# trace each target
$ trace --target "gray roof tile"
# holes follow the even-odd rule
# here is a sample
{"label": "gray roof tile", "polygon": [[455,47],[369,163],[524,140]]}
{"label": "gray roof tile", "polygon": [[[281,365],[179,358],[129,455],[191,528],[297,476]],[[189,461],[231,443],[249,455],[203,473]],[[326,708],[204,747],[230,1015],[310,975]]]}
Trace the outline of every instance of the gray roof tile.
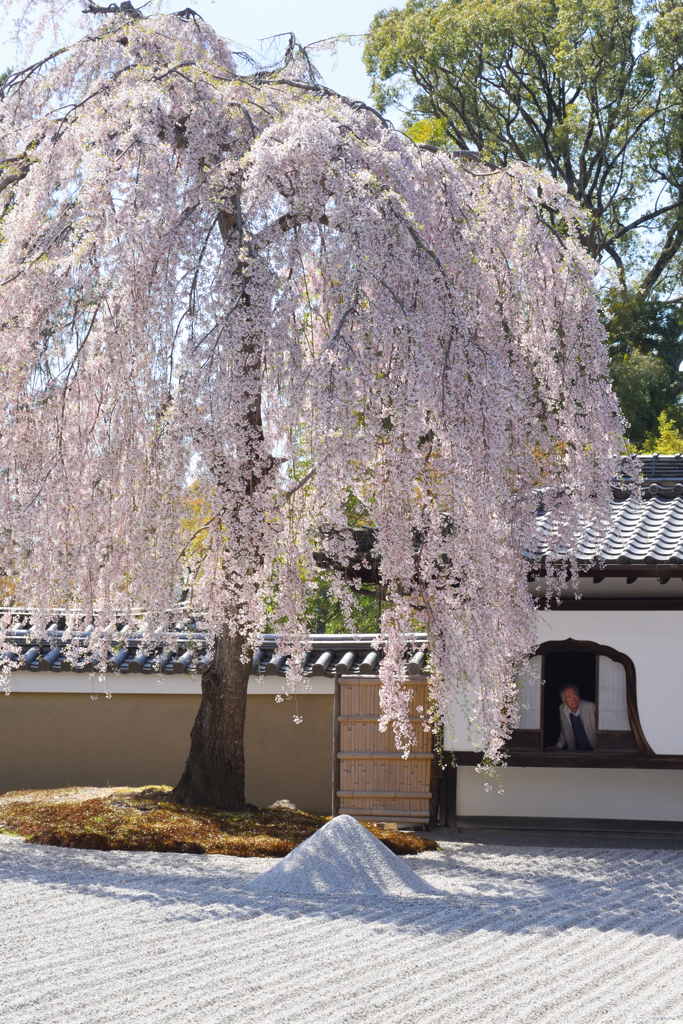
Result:
{"label": "gray roof tile", "polygon": [[[106,671],[124,674],[135,673],[192,674],[201,675],[208,666],[206,647],[200,634],[180,633],[171,636],[154,651],[143,651],[139,637],[127,633],[125,646],[117,646],[105,660]],[[304,669],[306,675],[333,678],[337,675],[377,675],[381,656],[373,648],[374,635],[338,635],[316,634],[311,637],[311,651],[307,654]],[[84,659],[72,665],[65,660],[60,642],[64,634],[59,630],[51,630],[52,641],[37,641],[28,630],[17,630],[13,638],[22,651],[21,657],[10,657],[13,670],[50,671],[98,672],[99,665]],[[254,658],[253,669],[255,674],[285,676],[288,658],[280,656],[274,660],[277,638],[267,634]],[[427,639],[425,634],[414,634],[406,656],[408,674],[412,676],[429,673],[423,650]]]}
{"label": "gray roof tile", "polygon": [[[638,502],[633,499],[616,499],[611,504],[611,526],[601,544],[597,544],[595,532],[589,529],[576,547],[576,555],[580,561],[590,562],[598,558],[606,564],[624,564],[683,563],[683,497],[665,498],[654,496]],[[541,535],[552,527],[550,514],[542,513],[539,517]],[[541,542],[536,551],[537,557],[546,554],[546,546]]]}

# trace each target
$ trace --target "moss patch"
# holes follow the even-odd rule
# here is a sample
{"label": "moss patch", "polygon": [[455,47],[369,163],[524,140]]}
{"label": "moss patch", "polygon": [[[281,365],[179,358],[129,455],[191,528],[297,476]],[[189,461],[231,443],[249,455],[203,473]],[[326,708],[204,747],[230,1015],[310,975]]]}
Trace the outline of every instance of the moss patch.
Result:
{"label": "moss patch", "polygon": [[[236,856],[283,857],[326,823],[328,818],[290,810],[253,810],[237,813],[208,808],[189,808],[167,801],[172,787],[153,787],[105,789],[79,788],[8,793],[0,797],[0,832],[24,836],[29,843],[87,849],[224,854]],[[368,825],[370,831],[396,854],[410,854],[437,849],[437,844],[431,839],[411,833],[386,831]]]}

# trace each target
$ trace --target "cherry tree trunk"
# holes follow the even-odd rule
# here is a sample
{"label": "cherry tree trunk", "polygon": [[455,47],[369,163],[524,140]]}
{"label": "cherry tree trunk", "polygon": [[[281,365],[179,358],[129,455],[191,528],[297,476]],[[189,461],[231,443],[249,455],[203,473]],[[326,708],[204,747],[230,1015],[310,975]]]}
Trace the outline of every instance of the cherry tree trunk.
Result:
{"label": "cherry tree trunk", "polygon": [[177,803],[193,806],[211,806],[233,811],[245,810],[245,778],[244,733],[248,681],[252,665],[241,660],[244,647],[244,638],[238,635],[230,636],[226,630],[216,640],[212,663],[202,678],[202,699],[191,734],[190,750],[182,777],[171,794],[171,799]]}

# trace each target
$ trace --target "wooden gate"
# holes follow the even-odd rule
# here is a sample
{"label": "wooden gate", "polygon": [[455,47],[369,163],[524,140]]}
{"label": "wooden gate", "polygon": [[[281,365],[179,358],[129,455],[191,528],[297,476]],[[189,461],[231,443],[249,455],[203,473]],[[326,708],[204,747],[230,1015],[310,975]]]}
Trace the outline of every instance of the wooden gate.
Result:
{"label": "wooden gate", "polygon": [[335,688],[333,814],[347,813],[363,821],[385,821],[400,824],[433,825],[437,805],[433,767],[432,734],[422,730],[422,720],[416,710],[418,706],[426,708],[428,703],[428,684],[426,678],[412,679],[404,684],[412,690],[410,716],[415,726],[417,747],[406,760],[396,748],[391,725],[383,734],[379,729],[380,708],[379,697],[380,682],[378,678],[338,677]]}

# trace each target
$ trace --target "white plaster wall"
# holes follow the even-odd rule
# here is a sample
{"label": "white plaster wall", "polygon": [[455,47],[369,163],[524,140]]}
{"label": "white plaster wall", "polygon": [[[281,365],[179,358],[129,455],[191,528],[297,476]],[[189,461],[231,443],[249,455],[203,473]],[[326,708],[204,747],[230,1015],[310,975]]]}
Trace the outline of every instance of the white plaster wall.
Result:
{"label": "white plaster wall", "polygon": [[[112,694],[201,694],[200,677],[186,674],[163,674],[159,676],[151,674],[107,674],[106,684],[95,675],[92,680],[84,673],[39,671],[35,672],[24,670],[11,673],[10,681],[11,691],[22,693],[78,693],[103,695],[107,690]],[[277,694],[283,692],[284,679],[276,676],[260,676],[250,675],[248,685],[248,694]],[[310,689],[301,689],[300,693],[323,694],[334,694],[334,679],[322,677],[309,679]]]}
{"label": "white plaster wall", "polygon": [[466,699],[452,701],[449,707],[448,714],[444,723],[444,750],[459,751],[478,749],[477,738],[469,721],[467,711],[468,703]]}
{"label": "white plaster wall", "polygon": [[678,770],[574,768],[525,768],[509,767],[500,770],[499,783],[493,782],[491,793],[485,790],[486,778],[473,767],[458,767],[457,778],[456,814],[460,816],[495,816],[612,819],[651,821],[683,821],[683,773]]}
{"label": "white plaster wall", "polygon": [[[656,754],[683,754],[683,611],[594,611],[573,609],[538,612],[538,643],[571,639],[593,642],[611,647],[627,655],[634,662],[639,715],[644,734]],[[471,750],[476,747],[476,736],[471,736],[466,713],[461,705],[455,702],[451,706],[445,730],[444,748],[452,750]]]}

